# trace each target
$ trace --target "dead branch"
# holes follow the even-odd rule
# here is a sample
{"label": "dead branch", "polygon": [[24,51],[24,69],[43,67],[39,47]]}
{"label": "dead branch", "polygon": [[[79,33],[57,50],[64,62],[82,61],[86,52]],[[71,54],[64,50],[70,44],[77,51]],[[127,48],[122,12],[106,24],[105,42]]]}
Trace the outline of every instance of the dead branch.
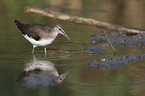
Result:
{"label": "dead branch", "polygon": [[145,30],[138,29],[134,28],[130,28],[122,26],[109,23],[100,21],[90,18],[86,18],[75,16],[70,15],[58,12],[53,11],[48,9],[41,9],[27,6],[24,8],[25,13],[26,12],[32,12],[40,14],[44,16],[46,16],[51,17],[56,19],[65,20],[76,23],[83,24],[91,26],[93,26],[106,29],[110,30],[119,31],[124,31],[130,33],[145,33]]}

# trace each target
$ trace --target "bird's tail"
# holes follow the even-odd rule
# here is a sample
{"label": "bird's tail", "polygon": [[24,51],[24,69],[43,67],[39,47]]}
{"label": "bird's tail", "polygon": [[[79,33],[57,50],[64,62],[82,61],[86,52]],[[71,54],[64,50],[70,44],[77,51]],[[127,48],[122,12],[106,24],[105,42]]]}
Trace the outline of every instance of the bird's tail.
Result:
{"label": "bird's tail", "polygon": [[21,29],[22,25],[22,23],[21,23],[17,20],[15,20],[14,22],[14,26],[15,24],[17,28]]}

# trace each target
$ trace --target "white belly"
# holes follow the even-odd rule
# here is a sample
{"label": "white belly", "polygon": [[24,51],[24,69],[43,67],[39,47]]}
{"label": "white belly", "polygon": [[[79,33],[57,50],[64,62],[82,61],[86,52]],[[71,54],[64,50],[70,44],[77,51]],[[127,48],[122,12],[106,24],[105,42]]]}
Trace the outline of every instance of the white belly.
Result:
{"label": "white belly", "polygon": [[31,37],[27,36],[27,34],[26,34],[24,35],[23,35],[29,42],[36,46],[45,46],[51,44],[55,38],[53,40],[52,38],[42,39],[38,41],[37,41]]}

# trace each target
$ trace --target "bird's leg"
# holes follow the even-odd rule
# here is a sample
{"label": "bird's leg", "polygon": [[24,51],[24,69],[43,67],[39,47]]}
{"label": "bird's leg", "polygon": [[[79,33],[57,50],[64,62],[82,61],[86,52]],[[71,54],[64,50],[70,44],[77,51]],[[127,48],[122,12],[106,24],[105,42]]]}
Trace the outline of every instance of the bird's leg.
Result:
{"label": "bird's leg", "polygon": [[38,47],[34,45],[33,46],[32,52],[34,55],[34,51],[35,47]]}
{"label": "bird's leg", "polygon": [[34,48],[33,46],[32,52],[34,55]]}
{"label": "bird's leg", "polygon": [[45,46],[44,51],[46,54],[47,52],[46,47]]}

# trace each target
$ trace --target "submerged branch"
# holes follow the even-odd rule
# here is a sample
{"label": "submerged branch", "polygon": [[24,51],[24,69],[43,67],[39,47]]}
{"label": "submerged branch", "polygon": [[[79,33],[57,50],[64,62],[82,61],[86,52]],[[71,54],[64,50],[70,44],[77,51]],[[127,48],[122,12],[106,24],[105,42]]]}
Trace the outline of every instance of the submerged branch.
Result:
{"label": "submerged branch", "polygon": [[25,6],[25,12],[32,12],[40,14],[44,16],[51,17],[56,19],[65,20],[76,23],[83,24],[91,26],[93,26],[106,29],[110,30],[123,31],[130,33],[145,33],[145,30],[138,29],[125,27],[123,26],[113,24],[105,22],[100,21],[90,18],[86,18],[75,16],[70,15],[58,12],[53,11],[48,9],[41,9],[27,6],[26,8]]}

